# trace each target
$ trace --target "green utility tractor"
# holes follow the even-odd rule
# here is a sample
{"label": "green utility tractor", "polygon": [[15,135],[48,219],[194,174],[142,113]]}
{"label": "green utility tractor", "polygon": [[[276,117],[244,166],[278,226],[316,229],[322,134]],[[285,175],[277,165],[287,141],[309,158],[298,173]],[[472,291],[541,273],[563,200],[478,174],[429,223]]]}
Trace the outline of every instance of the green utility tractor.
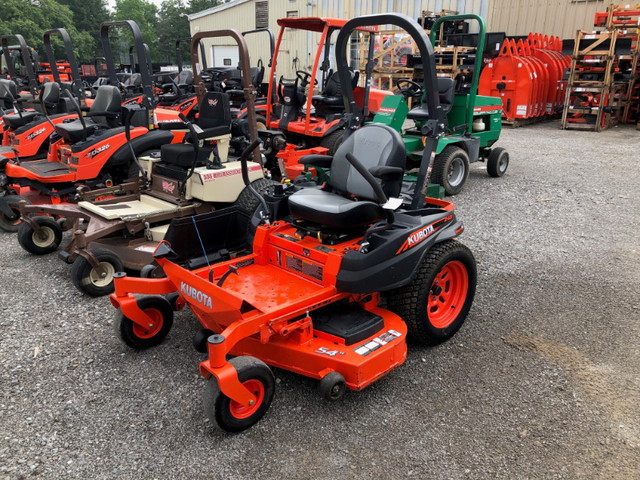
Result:
{"label": "green utility tractor", "polygon": [[[467,56],[469,76],[463,73],[454,78],[438,77],[439,100],[447,118],[446,133],[438,141],[430,181],[443,186],[446,194],[453,195],[460,192],[468,177],[470,164],[477,161],[486,161],[488,174],[493,177],[502,177],[508,166],[509,156],[506,150],[500,147],[492,148],[500,136],[502,104],[500,98],[477,95],[478,86],[486,33],[483,18],[473,14],[464,14],[442,17],[437,20],[431,29],[431,41],[435,46],[441,25],[445,22],[475,20],[478,25],[478,34],[467,34],[476,45],[475,55]],[[408,80],[399,80],[397,84],[400,95],[385,96],[372,122],[388,125],[402,134],[408,157],[408,168],[418,167],[424,150],[423,132],[426,124],[431,118],[426,106],[422,101],[425,94],[421,84]],[[431,68],[435,69],[435,57],[427,59],[418,59],[417,70],[425,60],[433,63]],[[408,103],[409,98],[417,106],[409,110]],[[410,128],[406,128],[406,120],[414,122]],[[443,48],[446,44],[441,36],[439,43]]]}

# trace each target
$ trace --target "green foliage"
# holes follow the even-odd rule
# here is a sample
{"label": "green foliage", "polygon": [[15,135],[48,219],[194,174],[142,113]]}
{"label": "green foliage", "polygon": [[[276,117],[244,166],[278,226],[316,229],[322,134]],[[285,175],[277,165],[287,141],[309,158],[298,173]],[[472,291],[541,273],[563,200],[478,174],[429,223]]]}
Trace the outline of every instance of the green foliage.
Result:
{"label": "green foliage", "polygon": [[[159,13],[158,31],[160,54],[159,60],[176,63],[175,44],[176,40],[190,37],[190,30],[187,15],[188,10],[183,0],[165,0],[161,5]],[[188,41],[181,43],[181,55],[183,64],[189,61],[188,47]]]}
{"label": "green foliage", "polygon": [[[159,40],[157,32],[158,22],[158,10],[156,6],[146,0],[117,0],[114,15],[114,20],[132,20],[136,22],[141,32],[143,41],[148,45],[152,59],[157,59],[159,55]],[[120,36],[120,41],[121,51],[128,51],[130,45],[134,45],[131,35],[127,32]]]}
{"label": "green foliage", "polygon": [[194,13],[202,11],[219,5],[226,2],[219,0],[191,0],[189,3],[189,13]]}

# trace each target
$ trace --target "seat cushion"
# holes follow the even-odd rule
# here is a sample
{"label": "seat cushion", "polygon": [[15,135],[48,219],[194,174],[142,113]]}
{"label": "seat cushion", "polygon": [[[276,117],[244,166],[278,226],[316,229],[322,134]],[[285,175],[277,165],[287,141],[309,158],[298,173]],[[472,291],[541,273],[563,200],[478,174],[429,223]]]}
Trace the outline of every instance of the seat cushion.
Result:
{"label": "seat cushion", "polygon": [[[178,166],[184,168],[189,168],[192,166],[194,157],[194,149],[192,144],[185,143],[183,144],[166,144],[161,146],[161,162],[166,164]],[[212,149],[208,148],[200,147],[196,166],[203,165],[212,153]]]}
{"label": "seat cushion", "polygon": [[343,197],[337,194],[316,188],[303,188],[289,197],[289,207],[292,216],[330,227],[347,228],[370,224],[385,217],[384,210],[376,203],[368,201],[355,201]]}
{"label": "seat cushion", "polygon": [[22,119],[19,114],[15,114],[5,115],[3,117],[4,124],[10,128],[15,129],[19,128],[34,120],[40,114],[37,112],[28,111],[30,112],[22,112]]}
{"label": "seat cushion", "polygon": [[[80,120],[75,120],[71,122],[59,124],[55,126],[55,131],[60,137],[69,142],[73,143],[81,141],[83,138],[83,127]],[[94,133],[99,126],[89,119],[85,119],[86,127],[86,136],[88,137]]]}

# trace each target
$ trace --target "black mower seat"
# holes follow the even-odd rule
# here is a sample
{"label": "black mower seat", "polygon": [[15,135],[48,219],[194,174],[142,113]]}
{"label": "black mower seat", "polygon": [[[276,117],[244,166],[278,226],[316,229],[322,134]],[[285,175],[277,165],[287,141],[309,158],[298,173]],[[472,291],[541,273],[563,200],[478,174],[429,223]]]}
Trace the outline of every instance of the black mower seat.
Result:
{"label": "black mower seat", "polygon": [[172,83],[169,84],[172,91],[163,94],[158,97],[160,102],[165,105],[174,103],[176,101],[180,98],[180,89],[183,90],[182,94],[189,93],[192,89],[194,80],[192,70],[182,70],[174,79],[175,85]]}
{"label": "black mower seat", "polygon": [[2,117],[5,125],[14,130],[19,128],[31,122],[37,118],[40,114],[39,112],[31,111],[27,111],[22,113],[22,117],[18,114],[5,115]]}
{"label": "black mower seat", "polygon": [[[199,106],[199,116],[197,124],[203,131],[197,135],[199,138],[191,141],[197,141],[201,139],[220,137],[231,133],[231,117],[228,94],[219,92],[206,92]],[[162,163],[175,166],[182,168],[189,168],[192,166],[194,157],[194,148],[192,144],[186,143],[180,144],[169,144],[161,146],[161,160],[160,164],[156,165],[158,173],[163,170]],[[211,153],[213,149],[200,147],[198,157],[196,165],[203,165]],[[191,138],[189,133],[186,138]]]}
{"label": "black mower seat", "polygon": [[[327,80],[324,90],[322,91],[320,95],[314,95],[312,98],[312,104],[318,108],[327,107],[344,108],[344,102],[342,96],[340,82],[337,71],[331,74]],[[351,80],[352,88],[355,88],[357,84],[359,76],[359,71],[354,72],[350,68],[349,72],[351,76]]]}
{"label": "black mower seat", "polygon": [[[455,93],[455,83],[454,79],[445,77],[438,77],[437,80],[439,96],[439,102],[443,109],[445,116],[452,110]],[[408,112],[407,117],[409,119],[419,121],[424,121],[429,120],[430,117],[428,111],[427,105],[424,103]]]}
{"label": "black mower seat", "polygon": [[[118,87],[105,85],[99,87],[96,97],[89,110],[89,114],[93,119],[85,119],[87,137],[95,133],[99,127],[110,128],[117,126],[121,111],[121,97]],[[59,124],[55,126],[55,131],[60,137],[69,142],[77,142],[83,139],[84,132],[81,120],[75,120],[71,122]]]}
{"label": "black mower seat", "polygon": [[[314,223],[337,228],[350,228],[370,224],[385,217],[384,209],[378,204],[372,187],[349,162],[346,157],[346,153],[351,153],[368,169],[379,166],[397,167],[404,171],[406,160],[406,153],[400,133],[385,125],[371,124],[357,130],[345,140],[336,152],[331,163],[328,185],[332,191],[322,188],[303,188],[289,197],[289,206],[291,215]],[[401,188],[402,174],[391,180],[382,182],[382,187],[388,197],[398,197]]]}

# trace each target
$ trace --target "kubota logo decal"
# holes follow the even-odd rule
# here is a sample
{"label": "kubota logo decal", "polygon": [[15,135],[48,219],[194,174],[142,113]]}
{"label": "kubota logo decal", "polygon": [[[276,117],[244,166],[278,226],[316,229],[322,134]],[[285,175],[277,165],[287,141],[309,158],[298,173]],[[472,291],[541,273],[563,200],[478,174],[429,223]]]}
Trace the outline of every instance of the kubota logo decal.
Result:
{"label": "kubota logo decal", "polygon": [[91,158],[108,149],[109,149],[110,145],[111,144],[106,144],[100,147],[96,148],[95,148],[87,154],[87,158]]}
{"label": "kubota logo decal", "polygon": [[194,287],[185,283],[186,282],[181,282],[181,292],[186,295],[190,297],[200,303],[204,306],[208,308],[212,308],[212,304],[211,297],[205,294],[198,290]]}
{"label": "kubota logo decal", "polygon": [[400,253],[404,252],[422,242],[428,238],[436,231],[440,228],[440,224],[441,224],[450,220],[454,217],[450,215],[422,228],[419,230],[412,232],[407,238],[400,248],[396,253],[396,255]]}
{"label": "kubota logo decal", "polygon": [[38,136],[47,130],[45,129],[47,128],[42,128],[34,132],[27,136],[27,140],[31,140]]}

